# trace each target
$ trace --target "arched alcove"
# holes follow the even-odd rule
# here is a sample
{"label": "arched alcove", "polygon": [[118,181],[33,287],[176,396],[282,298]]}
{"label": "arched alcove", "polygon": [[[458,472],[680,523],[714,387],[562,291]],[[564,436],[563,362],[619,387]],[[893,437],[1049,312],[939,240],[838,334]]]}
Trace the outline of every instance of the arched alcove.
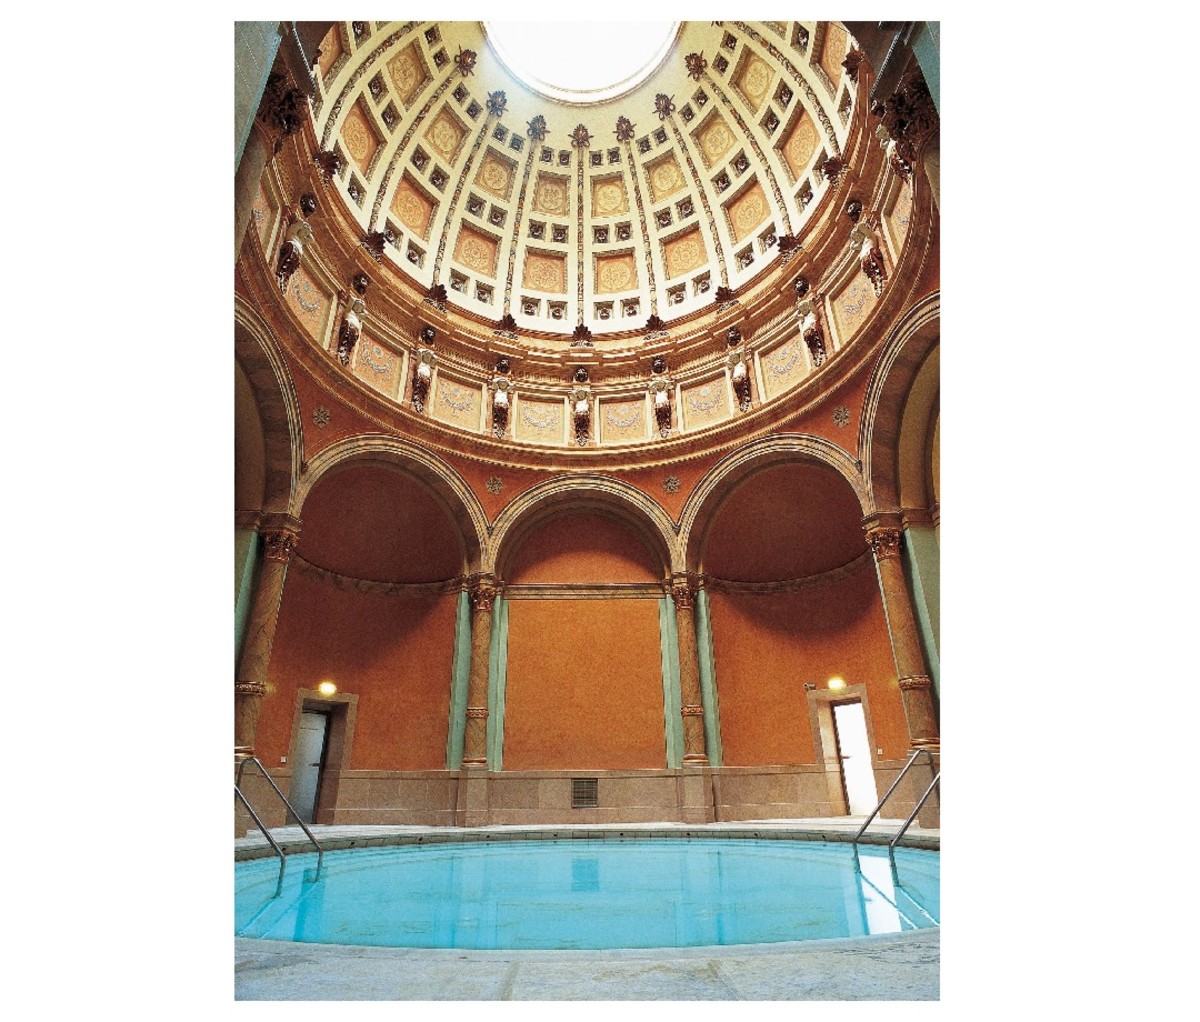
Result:
{"label": "arched alcove", "polygon": [[663,768],[666,758],[660,624],[664,564],[646,542],[645,533],[610,511],[593,509],[546,514],[515,532],[517,540],[504,558],[507,608],[507,665],[503,757],[505,770]]}
{"label": "arched alcove", "polygon": [[821,765],[836,753],[822,735],[824,706],[810,700],[809,692],[828,692],[829,679],[839,676],[867,706],[874,744],[886,759],[902,756],[907,738],[884,612],[872,561],[862,529],[860,500],[847,481],[829,466],[807,458],[772,464],[740,480],[709,513],[699,515],[704,537],[699,553],[706,586],[725,766],[734,767]]}
{"label": "arched alcove", "polygon": [[334,682],[340,696],[356,698],[357,722],[353,746],[342,765],[348,770],[444,770],[446,762],[458,599],[468,562],[466,543],[458,524],[428,483],[393,463],[363,456],[338,463],[307,489],[301,512],[303,524],[286,580],[259,730],[259,745],[267,757],[286,756],[294,738],[298,708],[321,681]]}

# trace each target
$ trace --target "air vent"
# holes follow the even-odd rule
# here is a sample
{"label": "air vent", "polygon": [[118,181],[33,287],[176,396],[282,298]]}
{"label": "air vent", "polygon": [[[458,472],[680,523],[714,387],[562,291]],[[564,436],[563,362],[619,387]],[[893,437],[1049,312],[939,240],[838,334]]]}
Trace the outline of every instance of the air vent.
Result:
{"label": "air vent", "polygon": [[572,778],[572,808],[598,808],[598,778]]}

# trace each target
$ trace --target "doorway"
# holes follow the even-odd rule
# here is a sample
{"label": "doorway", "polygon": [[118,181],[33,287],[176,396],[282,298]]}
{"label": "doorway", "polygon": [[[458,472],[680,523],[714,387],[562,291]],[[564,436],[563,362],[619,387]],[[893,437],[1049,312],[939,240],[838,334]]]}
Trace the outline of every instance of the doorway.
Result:
{"label": "doorway", "polygon": [[301,714],[293,761],[295,765],[291,789],[293,808],[305,823],[313,823],[321,778],[325,763],[329,730],[329,712],[304,709]]}
{"label": "doorway", "polygon": [[871,759],[871,751],[862,702],[854,701],[836,703],[832,706],[835,739],[849,816],[865,816],[871,813],[878,801]]}

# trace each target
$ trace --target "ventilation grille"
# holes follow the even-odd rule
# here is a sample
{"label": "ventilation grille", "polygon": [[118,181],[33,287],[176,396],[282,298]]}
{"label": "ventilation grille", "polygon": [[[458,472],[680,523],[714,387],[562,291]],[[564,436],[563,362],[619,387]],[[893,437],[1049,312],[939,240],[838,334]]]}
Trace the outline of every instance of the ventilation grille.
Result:
{"label": "ventilation grille", "polygon": [[598,808],[598,778],[572,778],[572,808]]}

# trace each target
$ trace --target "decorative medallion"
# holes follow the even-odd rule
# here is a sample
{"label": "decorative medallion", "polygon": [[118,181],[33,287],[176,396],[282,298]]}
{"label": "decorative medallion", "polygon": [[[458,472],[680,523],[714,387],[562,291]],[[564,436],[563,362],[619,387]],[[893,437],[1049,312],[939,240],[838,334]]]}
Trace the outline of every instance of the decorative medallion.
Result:
{"label": "decorative medallion", "polygon": [[545,118],[541,115],[537,115],[527,123],[527,133],[533,142],[540,142],[544,141],[546,135],[547,127]]}
{"label": "decorative medallion", "polygon": [[485,487],[488,493],[495,495],[501,493],[503,489],[503,481],[497,476],[491,476],[486,480]]}
{"label": "decorative medallion", "polygon": [[685,56],[685,64],[688,76],[694,80],[699,81],[708,65],[707,61],[702,53],[690,53]]}
{"label": "decorative medallion", "polygon": [[833,418],[836,425],[840,428],[847,426],[852,419],[848,410],[845,406],[838,406],[833,413]]}
{"label": "decorative medallion", "polygon": [[469,76],[473,73],[477,59],[477,55],[475,51],[468,49],[465,50],[460,47],[459,52],[455,55],[454,62],[463,77]]}
{"label": "decorative medallion", "polygon": [[680,488],[680,479],[676,476],[672,475],[667,477],[663,482],[663,488],[668,493],[677,493]]}
{"label": "decorative medallion", "polygon": [[505,91],[500,90],[489,93],[485,104],[490,115],[499,118],[504,114],[507,102]]}
{"label": "decorative medallion", "polygon": [[675,107],[672,96],[668,96],[662,92],[655,95],[655,111],[661,120],[666,118],[674,111]]}
{"label": "decorative medallion", "polygon": [[652,201],[657,202],[674,195],[688,186],[674,153],[669,153],[646,168],[651,190]]}
{"label": "decorative medallion", "polygon": [[313,415],[313,421],[315,426],[322,429],[328,426],[331,419],[331,414],[328,408],[321,406],[315,409]]}
{"label": "decorative medallion", "polygon": [[573,130],[571,134],[571,143],[574,148],[590,147],[592,136],[581,122]]}

